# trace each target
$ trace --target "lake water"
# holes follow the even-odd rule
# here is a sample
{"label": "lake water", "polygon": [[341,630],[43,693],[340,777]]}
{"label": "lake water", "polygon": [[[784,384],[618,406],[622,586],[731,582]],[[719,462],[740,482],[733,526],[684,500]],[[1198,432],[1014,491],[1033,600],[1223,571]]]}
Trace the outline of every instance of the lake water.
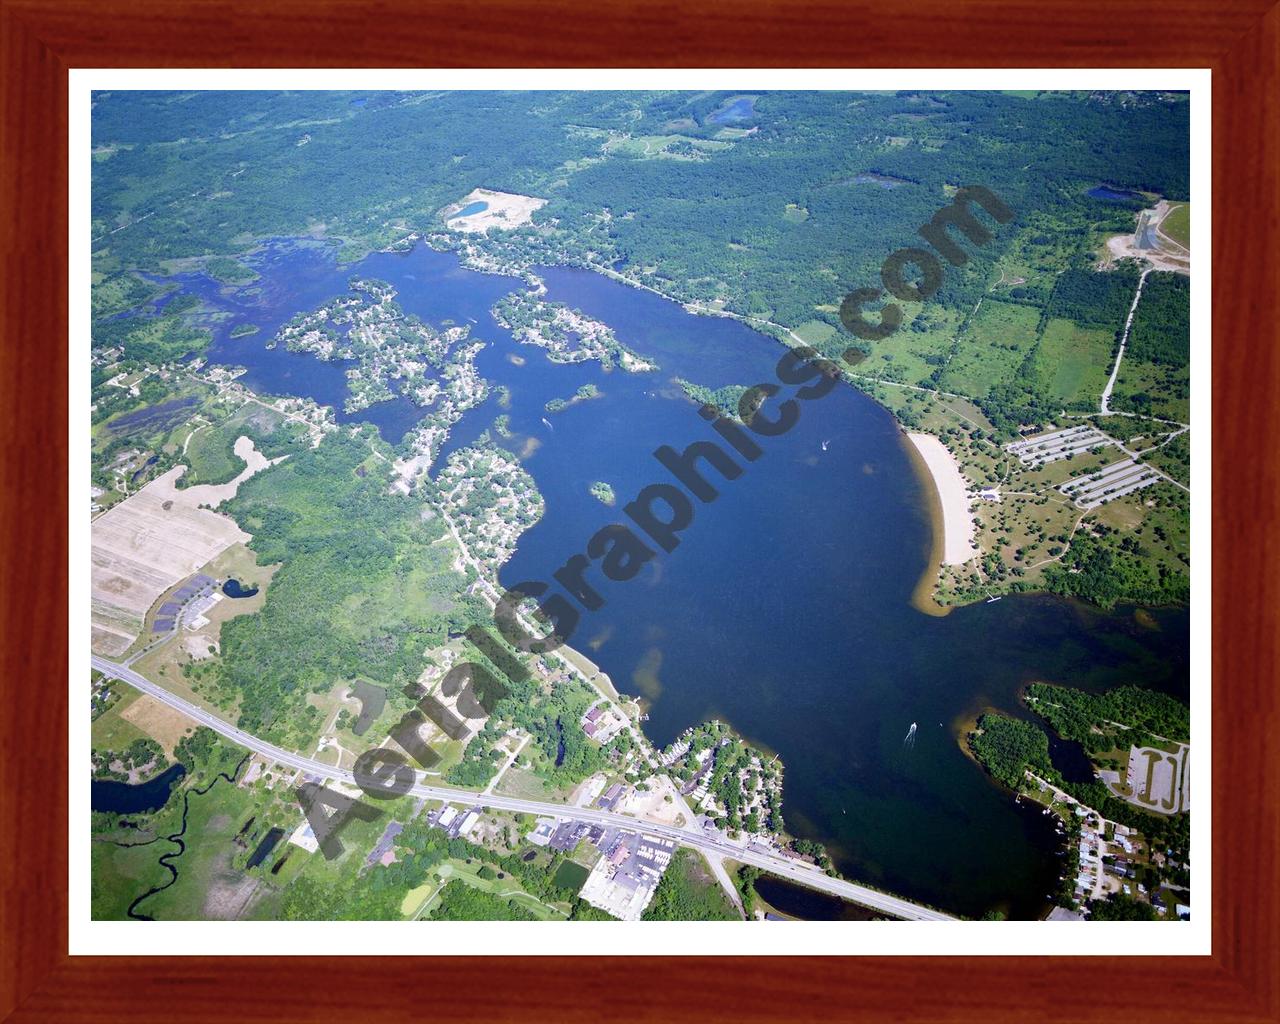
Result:
{"label": "lake water", "polygon": [[[732,482],[708,474],[720,497],[700,506],[677,548],[625,584],[589,577],[607,603],[584,616],[571,642],[603,667],[622,691],[641,694],[649,701],[648,735],[663,745],[689,725],[717,716],[785,761],[784,811],[792,833],[822,840],[847,876],[972,917],[994,908],[1014,917],[1036,917],[1057,883],[1059,843],[1045,816],[1016,805],[962,751],[964,725],[987,707],[1017,710],[1017,691],[1033,679],[1098,689],[1132,681],[1187,696],[1186,611],[1156,611],[1154,629],[1140,625],[1130,608],[1107,613],[1046,596],[1020,596],[932,617],[912,608],[911,597],[931,552],[931,492],[915,472],[901,432],[887,411],[849,387],[803,405],[801,422],[784,437],[760,440],[766,453]],[[441,457],[476,438],[502,412],[510,416],[512,450],[537,442],[525,463],[546,500],[546,512],[500,573],[504,585],[547,579],[601,527],[622,517],[588,492],[593,480],[612,484],[621,507],[648,483],[670,480],[652,450],[716,437],[671,379],[680,376],[711,387],[772,381],[781,346],[732,319],[689,316],[676,304],[585,270],[541,268],[551,299],[566,301],[613,327],[621,341],[662,367],[655,373],[606,372],[596,363],[553,365],[539,348],[516,344],[487,311],[517,280],[462,270],[454,257],[419,246],[406,254],[375,254],[354,267],[337,269],[328,248],[277,243],[252,261],[262,280],[235,293],[196,277],[183,284],[235,316],[215,324],[211,359],[248,366],[247,385],[272,393],[303,394],[340,407],[345,385],[341,366],[263,347],[283,321],[344,291],[353,272],[392,281],[402,307],[433,324],[474,322],[472,335],[490,343],[476,359],[481,374],[512,392],[509,410],[491,399],[460,422]],[[401,399],[356,414],[396,441],[419,414]],[[595,383],[603,396],[548,415],[546,401],[570,397],[584,383]],[[248,321],[262,333],[231,341],[230,327]],[[919,724],[914,746],[902,744],[911,722]]]}
{"label": "lake water", "polygon": [[467,217],[484,211],[488,209],[488,202],[478,201],[474,201],[453,214],[452,217]]}
{"label": "lake water", "polygon": [[130,784],[113,780],[94,779],[91,784],[91,807],[93,811],[126,814],[148,813],[159,809],[166,804],[174,786],[186,772],[182,763],[175,763],[163,772],[144,783]]}
{"label": "lake water", "polygon": [[1086,192],[1089,197],[1108,202],[1127,202],[1135,200],[1142,200],[1146,197],[1134,191],[1118,189],[1105,185],[1098,185]]}
{"label": "lake water", "polygon": [[746,97],[739,97],[709,115],[707,121],[713,124],[731,124],[752,119],[756,115],[753,108],[756,97],[750,96]]}

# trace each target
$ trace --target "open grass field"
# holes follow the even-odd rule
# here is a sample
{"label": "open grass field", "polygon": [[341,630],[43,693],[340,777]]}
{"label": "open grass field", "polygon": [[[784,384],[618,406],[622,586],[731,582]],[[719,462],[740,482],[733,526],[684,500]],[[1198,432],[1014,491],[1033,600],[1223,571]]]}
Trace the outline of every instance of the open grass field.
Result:
{"label": "open grass field", "polygon": [[1035,345],[1039,314],[1036,309],[987,299],[957,344],[955,353],[942,376],[940,386],[944,390],[972,397],[983,397],[994,387],[1012,381],[1023,361]]}
{"label": "open grass field", "polygon": [[145,738],[147,734],[124,716],[141,695],[126,684],[114,680],[110,685],[113,692],[118,693],[119,697],[114,704],[93,722],[91,730],[91,741],[94,748],[102,750],[122,750],[136,740]]}
{"label": "open grass field", "polygon": [[1114,339],[1112,333],[1102,328],[1085,327],[1068,320],[1055,318],[1049,321],[1034,358],[1035,370],[1047,393],[1066,407],[1093,408],[1099,400],[1109,375]]}
{"label": "open grass field", "polygon": [[800,324],[793,332],[807,344],[816,346],[822,344],[836,334],[836,329],[829,323],[819,320],[813,320]]}
{"label": "open grass field", "polygon": [[140,909],[157,920],[238,919],[263,885],[258,876],[266,874],[285,849],[279,844],[260,867],[247,874],[241,867],[248,851],[233,840],[251,817],[257,819],[245,837],[250,850],[254,844],[247,838],[258,834],[258,827],[264,825],[261,803],[253,789],[243,789],[221,781],[208,792],[190,798],[185,852],[174,862],[180,876],[173,885],[149,899]]}
{"label": "open grass field", "polygon": [[1190,203],[1174,206],[1163,221],[1160,228],[1161,232],[1188,250],[1190,246]]}
{"label": "open grass field", "polygon": [[96,837],[91,846],[91,916],[93,920],[126,920],[128,908],[134,899],[154,885],[161,884],[169,874],[157,861],[161,853],[175,849],[174,845],[162,839],[147,845],[125,847]]}
{"label": "open grass field", "polygon": [[926,379],[949,358],[962,318],[958,311],[929,307],[924,313],[920,331],[913,326],[921,311],[921,306],[903,303],[903,321],[906,326],[891,337],[873,344],[871,354],[855,368],[858,375],[915,385]]}
{"label": "open grass field", "polygon": [[616,136],[604,145],[604,151],[612,155],[620,155],[643,159],[663,158],[674,159],[697,159],[700,153],[730,148],[732,142],[689,138],[678,134],[628,137]]}

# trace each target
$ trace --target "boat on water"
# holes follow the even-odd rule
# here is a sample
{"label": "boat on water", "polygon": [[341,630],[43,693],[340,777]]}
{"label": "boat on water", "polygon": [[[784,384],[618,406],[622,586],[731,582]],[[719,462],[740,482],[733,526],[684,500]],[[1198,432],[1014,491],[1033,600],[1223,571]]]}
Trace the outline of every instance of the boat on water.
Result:
{"label": "boat on water", "polygon": [[550,429],[554,429],[552,424],[546,417],[542,417],[542,422]]}
{"label": "boat on water", "polygon": [[829,440],[825,440],[821,443],[821,447],[823,451],[827,451],[829,447],[830,442]]}

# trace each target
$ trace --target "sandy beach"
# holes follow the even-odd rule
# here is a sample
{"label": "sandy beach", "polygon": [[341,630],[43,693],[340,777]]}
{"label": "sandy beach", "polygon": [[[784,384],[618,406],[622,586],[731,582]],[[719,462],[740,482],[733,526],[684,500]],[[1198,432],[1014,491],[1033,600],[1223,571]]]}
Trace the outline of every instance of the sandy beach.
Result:
{"label": "sandy beach", "polygon": [[942,442],[932,435],[920,433],[907,433],[909,438],[921,456],[932,478],[941,503],[944,529],[943,564],[958,565],[967,562],[979,553],[973,542],[975,528],[968,497],[967,484],[954,458]]}

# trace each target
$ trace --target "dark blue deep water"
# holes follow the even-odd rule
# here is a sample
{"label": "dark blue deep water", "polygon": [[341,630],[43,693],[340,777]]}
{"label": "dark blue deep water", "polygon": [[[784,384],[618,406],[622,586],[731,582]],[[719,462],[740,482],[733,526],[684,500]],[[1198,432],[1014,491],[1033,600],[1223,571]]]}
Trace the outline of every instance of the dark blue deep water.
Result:
{"label": "dark blue deep water", "polygon": [[[676,550],[651,561],[636,579],[621,584],[590,575],[606,605],[583,615],[571,642],[607,670],[619,689],[648,698],[651,739],[664,745],[690,724],[718,716],[786,763],[784,810],[790,832],[824,841],[846,875],[968,916],[999,908],[1013,918],[1036,916],[1055,887],[1060,864],[1054,831],[1043,816],[1015,805],[961,750],[964,725],[987,707],[1016,709],[1019,688],[1036,679],[1090,688],[1139,683],[1187,696],[1188,618],[1184,611],[1155,611],[1156,629],[1140,626],[1131,607],[1110,614],[1048,596],[1010,597],[936,617],[914,609],[910,597],[931,557],[931,493],[915,472],[901,432],[887,410],[844,386],[803,406],[799,424],[783,437],[759,439],[765,454],[730,482],[706,470],[720,496],[697,509]],[[488,314],[496,299],[519,285],[515,279],[462,270],[455,257],[419,246],[407,254],[379,254],[340,270],[329,247],[276,242],[252,261],[262,280],[236,292],[194,276],[180,282],[232,317],[213,323],[212,360],[248,366],[247,385],[268,393],[306,395],[339,408],[346,389],[342,366],[263,347],[283,321],[346,290],[352,273],[392,281],[402,307],[433,324],[473,322],[472,335],[490,343],[476,361],[482,374],[511,391],[510,409],[492,398],[457,425],[440,461],[507,414],[525,463],[546,500],[546,513],[501,572],[503,584],[547,580],[647,484],[671,480],[652,452],[716,437],[672,380],[676,375],[711,387],[772,381],[781,346],[733,320],[690,316],[674,303],[583,270],[542,268],[549,294],[613,326],[620,340],[662,367],[654,373],[605,372],[597,363],[556,365],[539,348],[515,344]],[[395,444],[418,416],[414,407],[399,399],[360,413]],[[543,406],[590,381],[603,395],[548,416]],[[619,497],[616,510],[603,506],[587,489],[596,479],[610,483]],[[258,325],[261,333],[232,341],[229,330],[243,321]],[[910,723],[919,723],[915,745],[903,748]]]}
{"label": "dark blue deep water", "polygon": [[163,772],[144,783],[130,784],[113,780],[93,780],[91,784],[91,807],[93,811],[126,814],[148,813],[160,809],[167,803],[173,787],[185,773],[185,767],[180,763],[175,763]]}
{"label": "dark blue deep water", "polygon": [[1128,202],[1134,200],[1140,200],[1144,198],[1141,194],[1130,190],[1117,189],[1104,185],[1098,185],[1086,192],[1089,197],[1108,202]]}

